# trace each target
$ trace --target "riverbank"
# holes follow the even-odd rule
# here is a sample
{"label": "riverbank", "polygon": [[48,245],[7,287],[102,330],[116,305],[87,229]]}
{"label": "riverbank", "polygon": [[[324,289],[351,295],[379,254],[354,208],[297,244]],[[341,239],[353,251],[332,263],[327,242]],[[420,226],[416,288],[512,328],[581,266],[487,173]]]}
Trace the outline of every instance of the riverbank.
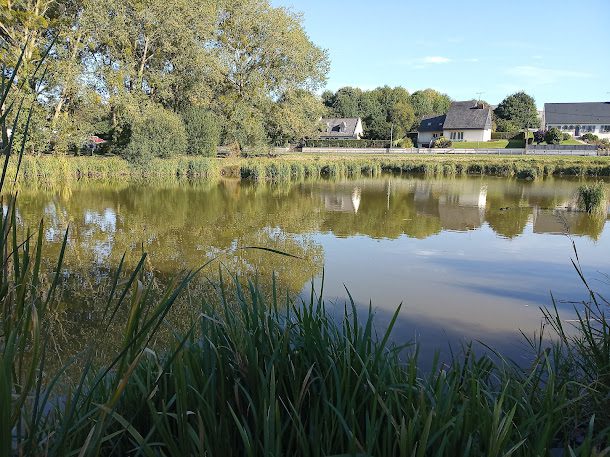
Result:
{"label": "riverbank", "polygon": [[[85,157],[25,156],[21,165],[24,182],[30,184],[51,185],[57,183],[68,184],[74,180],[93,179],[189,179],[214,180],[224,176],[256,180],[295,180],[306,178],[360,176],[374,176],[384,172],[401,173],[418,173],[441,176],[473,174],[492,175],[531,179],[547,176],[610,177],[610,157],[511,156],[507,157],[493,157],[481,155],[456,156],[452,155],[436,156],[411,156],[385,155],[361,157],[335,155],[329,156],[295,156],[216,159],[212,158],[185,156],[168,159],[154,159],[145,168],[132,166],[128,161],[118,157]],[[16,159],[9,164],[8,176],[14,176]]]}

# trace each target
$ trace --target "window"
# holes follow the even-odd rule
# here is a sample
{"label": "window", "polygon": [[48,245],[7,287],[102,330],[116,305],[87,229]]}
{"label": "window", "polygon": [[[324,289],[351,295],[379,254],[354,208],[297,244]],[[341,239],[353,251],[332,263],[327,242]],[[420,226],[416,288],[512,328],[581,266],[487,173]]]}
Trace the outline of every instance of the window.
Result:
{"label": "window", "polygon": [[601,125],[600,128],[600,133],[610,133],[610,125]]}
{"label": "window", "polygon": [[568,126],[566,125],[565,124],[562,128],[562,130],[568,130]]}
{"label": "window", "polygon": [[575,131],[575,126],[574,125],[570,125],[569,128],[569,130],[573,131],[574,129]]}
{"label": "window", "polygon": [[594,130],[594,126],[590,125],[582,125],[580,131],[583,132],[593,132]]}
{"label": "window", "polygon": [[432,137],[434,138],[438,138],[439,136],[439,134],[437,133],[433,133]]}
{"label": "window", "polygon": [[453,140],[463,140],[464,138],[464,132],[451,132],[450,135],[450,139]]}

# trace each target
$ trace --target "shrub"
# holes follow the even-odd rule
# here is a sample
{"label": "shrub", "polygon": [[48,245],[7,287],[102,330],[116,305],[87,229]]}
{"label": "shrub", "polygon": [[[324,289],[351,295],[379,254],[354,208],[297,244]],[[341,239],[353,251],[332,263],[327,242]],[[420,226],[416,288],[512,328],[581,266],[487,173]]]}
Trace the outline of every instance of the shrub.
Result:
{"label": "shrub", "polygon": [[547,144],[560,144],[563,138],[563,134],[562,133],[559,129],[555,128],[552,128],[546,132],[545,135],[545,140]]}
{"label": "shrub", "polygon": [[131,123],[131,134],[129,143],[123,154],[128,161],[134,164],[141,165],[145,164],[154,157],[166,158],[185,153],[187,148],[187,137],[183,122],[179,116],[158,106],[150,105],[135,119]]}
{"label": "shrub", "polygon": [[409,138],[402,138],[397,141],[397,146],[401,148],[413,148],[414,145],[412,140]]}
{"label": "shrub", "polygon": [[567,141],[571,139],[572,139],[572,138],[571,134],[570,134],[566,132],[564,132],[562,136],[563,136],[563,141]]}
{"label": "shrub", "polygon": [[448,148],[452,146],[452,141],[442,136],[433,141],[432,146],[434,148]]}
{"label": "shrub", "polygon": [[211,157],[216,156],[221,134],[220,122],[215,114],[202,108],[194,107],[186,110],[183,114],[183,119],[188,141],[187,153],[193,155],[199,155]]}
{"label": "shrub", "polygon": [[584,141],[593,143],[599,141],[599,137],[598,136],[591,133],[587,133],[583,135],[582,134],[581,139]]}
{"label": "shrub", "polygon": [[538,144],[542,143],[544,141],[545,137],[545,133],[543,130],[539,129],[538,131],[534,132],[533,137],[534,141]]}

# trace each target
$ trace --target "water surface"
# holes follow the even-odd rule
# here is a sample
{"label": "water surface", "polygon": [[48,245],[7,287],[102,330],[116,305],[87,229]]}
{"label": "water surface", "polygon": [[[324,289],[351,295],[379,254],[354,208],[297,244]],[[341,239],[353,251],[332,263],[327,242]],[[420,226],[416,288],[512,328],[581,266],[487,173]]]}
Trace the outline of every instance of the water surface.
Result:
{"label": "water surface", "polygon": [[[550,292],[566,303],[587,296],[571,264],[573,239],[586,273],[600,292],[610,295],[605,273],[610,273],[610,233],[607,210],[601,215],[591,216],[574,210],[574,196],[578,180],[556,179],[525,181],[491,177],[436,178],[387,176],[367,179],[266,184],[227,180],[212,184],[170,184],[166,185],[82,183],[70,189],[25,191],[20,194],[19,217],[22,227],[35,226],[44,213],[47,267],[51,272],[66,227],[70,227],[64,275],[64,297],[68,334],[64,339],[73,343],[87,337],[87,325],[95,325],[98,290],[126,251],[129,264],[134,266],[143,250],[151,254],[148,266],[160,283],[184,269],[196,267],[208,259],[223,253],[213,268],[205,273],[212,278],[219,270],[257,276],[262,284],[269,283],[273,271],[277,273],[279,283],[291,294],[307,296],[312,278],[318,288],[324,268],[324,294],[332,309],[342,309],[349,290],[360,309],[365,310],[371,302],[376,310],[378,327],[381,331],[398,305],[403,305],[394,333],[395,342],[420,341],[425,358],[434,350],[478,338],[514,357],[524,357],[521,330],[530,335],[541,326],[540,306],[550,305]],[[245,246],[265,246],[303,257],[303,261],[264,252],[239,250]],[[559,304],[566,320],[571,317],[571,303]]]}

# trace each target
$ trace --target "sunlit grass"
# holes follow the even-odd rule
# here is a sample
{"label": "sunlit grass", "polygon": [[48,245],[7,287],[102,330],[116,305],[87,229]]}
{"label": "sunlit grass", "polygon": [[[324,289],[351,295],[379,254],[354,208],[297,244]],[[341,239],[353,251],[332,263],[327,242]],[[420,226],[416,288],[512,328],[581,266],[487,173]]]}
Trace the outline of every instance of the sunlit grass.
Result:
{"label": "sunlit grass", "polygon": [[[533,179],[546,176],[564,176],[595,177],[610,176],[610,157],[556,157],[534,156],[530,157],[464,156],[447,155],[437,156],[399,156],[395,155],[358,157],[350,156],[299,156],[295,155],[267,158],[232,158],[224,159],[184,156],[168,159],[155,159],[144,168],[132,166],[120,157],[78,157],[54,156],[44,157],[24,156],[21,166],[21,173],[28,184],[37,186],[70,185],[76,181],[117,179],[157,181],[178,180],[200,180],[213,181],[223,177],[235,177],[260,181],[293,181],[324,177],[336,178],[368,176],[377,176],[383,173],[418,173],[433,176],[446,176],[476,174]],[[14,176],[16,169],[16,161],[11,159],[7,171],[9,176]]]}

